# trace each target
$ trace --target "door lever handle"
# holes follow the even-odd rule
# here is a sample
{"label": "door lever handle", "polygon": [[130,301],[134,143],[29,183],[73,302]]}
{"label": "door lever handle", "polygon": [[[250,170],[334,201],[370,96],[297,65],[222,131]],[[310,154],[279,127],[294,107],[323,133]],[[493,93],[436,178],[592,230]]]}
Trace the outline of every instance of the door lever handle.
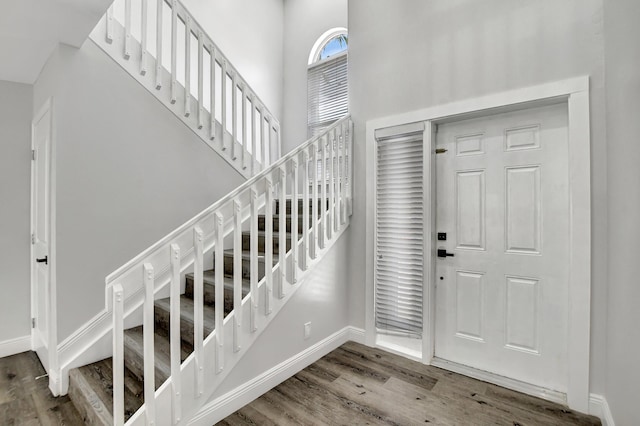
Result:
{"label": "door lever handle", "polygon": [[48,256],[43,257],[45,258],[36,258],[36,262],[39,263],[45,263],[43,264],[48,265]]}
{"label": "door lever handle", "polygon": [[448,257],[453,257],[454,255],[453,253],[449,253],[445,250],[447,249],[438,249],[437,252],[437,257],[445,258]]}

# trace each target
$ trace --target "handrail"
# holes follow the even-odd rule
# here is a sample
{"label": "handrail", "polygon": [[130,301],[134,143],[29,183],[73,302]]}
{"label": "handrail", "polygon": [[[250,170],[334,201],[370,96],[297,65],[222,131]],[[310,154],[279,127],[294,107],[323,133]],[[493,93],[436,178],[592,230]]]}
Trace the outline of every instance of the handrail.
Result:
{"label": "handrail", "polygon": [[[111,5],[103,19],[104,37],[92,35],[93,40],[106,51],[195,132],[200,137],[243,175],[251,177],[281,155],[281,137],[280,124],[275,116],[219,48],[196,19],[179,0],[116,0],[116,4],[124,1],[124,16],[116,17],[115,12],[120,10]],[[155,41],[155,55],[148,49],[151,32],[149,23],[154,23],[156,28]],[[178,32],[184,32],[184,43],[178,43]],[[163,65],[163,58],[170,59],[171,64],[166,69]],[[131,20],[137,12],[141,14],[140,22]],[[184,71],[184,81],[179,81],[181,75],[177,70]],[[168,20],[164,18],[168,8],[171,16]],[[239,118],[237,112],[240,104],[243,108]],[[141,35],[140,41],[134,35],[138,31]],[[197,44],[192,56],[190,47]],[[226,89],[231,81],[231,91]],[[136,13],[132,13],[132,8],[137,8]],[[179,62],[178,56],[185,58]],[[220,114],[220,122],[215,116]],[[256,118],[260,124],[256,127]]]}
{"label": "handrail", "polygon": [[[148,423],[162,417],[167,405],[155,402],[171,400],[173,422],[177,422],[187,406],[193,408],[194,398],[198,398],[206,391],[205,377],[220,377],[231,357],[245,347],[240,342],[249,340],[266,322],[258,317],[268,317],[279,302],[285,300],[289,285],[294,285],[313,259],[317,259],[349,224],[353,195],[353,121],[347,116],[331,125],[322,133],[308,140],[167,235],[108,276],[105,281],[108,295],[111,299],[113,320],[114,424],[124,425],[124,393],[119,387],[124,385],[124,318],[142,306],[144,322],[144,404],[136,419],[143,415]],[[164,386],[155,392],[153,361],[154,357],[153,314],[155,294],[168,284],[170,288],[171,321],[170,344],[172,348],[180,348],[180,327],[176,318],[180,318],[180,273],[194,267],[194,353],[179,365],[179,359],[172,359],[170,387]],[[233,321],[225,321],[223,285],[215,285],[215,329],[206,339],[203,335],[203,253],[215,252],[215,283],[223,282],[223,255],[225,236],[233,233],[234,251],[233,308],[229,314]],[[249,295],[244,298],[240,268],[243,222],[249,222],[250,234],[249,257],[251,274]],[[264,279],[258,280],[258,219],[262,210],[264,215],[265,227],[264,257],[266,263]],[[279,200],[279,240],[273,240],[274,200]],[[291,246],[286,250],[287,215],[281,210],[286,207],[290,203]],[[298,231],[298,210],[302,208],[302,230]],[[215,354],[215,363],[204,359],[204,353]],[[240,327],[244,316],[249,323],[249,327]],[[260,310],[258,302],[258,294],[265,299]],[[232,336],[232,343],[226,343],[225,335]],[[274,259],[274,246],[278,246],[278,254]],[[193,396],[185,392],[195,390]],[[323,190],[318,198],[318,187]],[[171,392],[161,396],[158,392]],[[318,219],[318,205],[321,211]]]}
{"label": "handrail", "polygon": [[175,229],[167,235],[145,250],[106,277],[106,284],[109,286],[121,276],[129,271],[136,265],[156,251],[164,246],[182,232],[192,227],[203,218],[213,213],[221,206],[230,202],[241,193],[272,172],[303,151],[316,141],[327,135],[335,129],[347,122],[351,120],[350,116],[346,116],[327,128],[324,132],[308,140],[294,149],[267,168],[258,174],[246,181],[228,194]]}

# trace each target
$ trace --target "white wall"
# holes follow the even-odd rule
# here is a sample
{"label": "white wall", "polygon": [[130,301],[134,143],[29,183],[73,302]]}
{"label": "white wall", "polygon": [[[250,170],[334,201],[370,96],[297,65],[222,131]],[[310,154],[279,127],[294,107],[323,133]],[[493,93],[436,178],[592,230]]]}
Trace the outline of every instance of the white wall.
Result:
{"label": "white wall", "polygon": [[0,81],[0,295],[0,344],[8,340],[30,335],[30,273],[29,269],[30,247],[30,198],[31,135],[32,101],[32,85]]}
{"label": "white wall", "polygon": [[282,121],[283,95],[283,0],[183,0],[184,4],[224,54],[251,86],[273,114]]}
{"label": "white wall", "polygon": [[[349,272],[348,256],[349,240],[347,230],[314,268],[309,276],[301,283],[301,287],[282,309],[268,327],[258,338],[252,347],[218,388],[210,400],[221,396],[299,353],[348,325],[348,313],[347,296]],[[304,341],[303,324],[310,321],[312,328],[310,338]]]}
{"label": "white wall", "polygon": [[195,135],[170,112],[91,41],[87,41],[80,50],[61,44],[49,60],[34,87],[34,111],[49,97],[53,95],[56,120],[57,214],[57,287],[59,343],[101,310],[105,304],[104,282],[105,276],[243,182],[241,176]]}
{"label": "white wall", "polygon": [[291,150],[307,140],[307,71],[308,59],[311,49],[318,38],[329,29],[340,27],[348,27],[347,8],[348,0],[284,0],[284,114],[282,122],[283,148],[283,154]]}
{"label": "white wall", "polygon": [[361,248],[365,237],[365,198],[372,194],[364,194],[365,180],[363,165],[366,122],[371,119],[502,91],[583,75],[591,76],[592,204],[592,280],[592,392],[604,393],[605,380],[607,263],[607,151],[605,142],[602,13],[602,0],[481,0],[406,0],[399,2],[384,0],[350,0],[349,5],[349,61],[350,105],[355,124],[355,200],[352,234],[352,273],[350,298],[351,314],[350,320],[353,325],[363,328],[365,311],[364,294],[364,252]]}
{"label": "white wall", "polygon": [[609,253],[607,342],[606,397],[616,425],[631,425],[640,424],[640,413],[637,406],[640,399],[640,366],[640,335],[637,330],[640,323],[640,282],[636,269],[639,257],[640,225],[640,124],[638,118],[640,114],[640,52],[637,42],[640,38],[640,28],[637,21],[640,16],[640,3],[636,0],[606,0],[604,4],[604,22],[605,48],[608,163]]}

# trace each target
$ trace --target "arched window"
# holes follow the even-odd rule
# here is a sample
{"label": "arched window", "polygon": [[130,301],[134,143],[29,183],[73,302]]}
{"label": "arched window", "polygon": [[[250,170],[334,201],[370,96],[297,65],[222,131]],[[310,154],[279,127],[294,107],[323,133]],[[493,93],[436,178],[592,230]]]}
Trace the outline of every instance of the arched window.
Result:
{"label": "arched window", "polygon": [[308,65],[308,137],[315,136],[336,121],[348,114],[347,54],[348,42],[347,28],[334,28],[324,33],[315,43],[310,53]]}

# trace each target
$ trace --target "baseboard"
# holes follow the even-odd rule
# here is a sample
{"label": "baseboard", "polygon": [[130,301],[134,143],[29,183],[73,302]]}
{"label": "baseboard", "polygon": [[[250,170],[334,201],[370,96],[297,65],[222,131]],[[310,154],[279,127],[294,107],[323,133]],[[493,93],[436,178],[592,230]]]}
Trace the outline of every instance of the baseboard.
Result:
{"label": "baseboard", "polygon": [[0,342],[0,358],[5,357],[27,351],[31,350],[31,337],[32,336],[28,335]]}
{"label": "baseboard", "polygon": [[204,405],[195,416],[189,421],[188,425],[208,426],[221,420],[244,406],[322,357],[348,341],[364,342],[364,330],[353,327],[347,326],[301,352],[293,356],[250,381]]}
{"label": "baseboard", "polygon": [[604,396],[591,393],[589,399],[589,414],[597,417],[601,419],[602,426],[615,426],[615,425],[610,409],[606,400]]}

